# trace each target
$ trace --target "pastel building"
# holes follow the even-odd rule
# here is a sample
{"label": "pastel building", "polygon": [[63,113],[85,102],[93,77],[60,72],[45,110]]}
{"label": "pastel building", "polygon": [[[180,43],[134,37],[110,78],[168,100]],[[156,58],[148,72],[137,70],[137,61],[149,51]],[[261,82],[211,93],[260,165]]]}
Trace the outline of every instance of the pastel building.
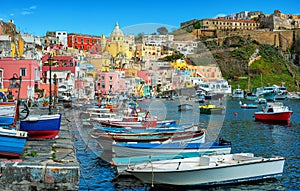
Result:
{"label": "pastel building", "polygon": [[98,94],[102,94],[117,93],[121,93],[125,91],[126,91],[125,82],[125,80],[120,78],[120,73],[116,72],[102,72],[104,73],[100,73],[99,76],[98,80],[96,82],[95,93]]}
{"label": "pastel building", "polygon": [[36,60],[20,60],[12,58],[1,58],[0,61],[0,74],[1,88],[7,88],[10,93],[16,98],[17,98],[18,91],[16,87],[11,89],[9,88],[11,83],[10,78],[14,77],[18,77],[22,76],[22,80],[20,93],[20,97],[21,99],[28,98],[33,98],[34,96],[35,89],[39,87],[40,81],[40,75],[39,62]]}

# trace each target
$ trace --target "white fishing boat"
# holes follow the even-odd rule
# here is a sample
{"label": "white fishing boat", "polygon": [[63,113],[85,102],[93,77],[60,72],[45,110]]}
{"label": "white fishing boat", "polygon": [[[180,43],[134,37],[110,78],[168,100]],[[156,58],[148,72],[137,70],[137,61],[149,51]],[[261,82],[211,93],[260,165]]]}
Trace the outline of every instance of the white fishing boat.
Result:
{"label": "white fishing boat", "polygon": [[232,93],[232,98],[239,98],[243,99],[244,97],[244,92],[241,88],[240,90],[240,86],[238,84],[238,88],[234,89]]}
{"label": "white fishing boat", "polygon": [[159,184],[187,186],[200,185],[211,185],[235,183],[270,178],[273,178],[282,175],[285,161],[285,157],[274,157],[270,158],[256,157],[251,153],[238,153],[234,154],[230,154],[206,156],[195,157],[180,159],[163,160],[159,161],[150,162],[129,166],[126,171],[145,183],[153,185]]}
{"label": "white fishing boat", "polygon": [[191,140],[175,142],[165,143],[116,143],[112,144],[112,148],[113,154],[114,152],[117,157],[125,157],[136,156],[156,154],[174,154],[186,152],[214,152],[218,154],[223,154],[230,153],[231,151],[231,144],[225,144],[217,142],[203,142],[206,140],[200,139],[202,140],[197,140],[194,142]]}
{"label": "white fishing boat", "polygon": [[206,92],[211,92],[217,94],[231,94],[232,92],[231,84],[230,86],[228,83],[229,82],[223,79],[224,80],[218,80],[205,82],[199,83],[198,89],[203,90]]}

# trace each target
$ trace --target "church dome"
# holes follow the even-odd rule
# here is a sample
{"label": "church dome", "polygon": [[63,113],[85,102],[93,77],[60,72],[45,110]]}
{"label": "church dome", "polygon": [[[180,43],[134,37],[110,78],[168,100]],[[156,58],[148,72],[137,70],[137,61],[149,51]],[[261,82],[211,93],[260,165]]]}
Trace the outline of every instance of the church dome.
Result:
{"label": "church dome", "polygon": [[124,36],[124,35],[121,29],[119,29],[119,27],[118,23],[116,23],[115,27],[116,28],[112,31],[111,36]]}

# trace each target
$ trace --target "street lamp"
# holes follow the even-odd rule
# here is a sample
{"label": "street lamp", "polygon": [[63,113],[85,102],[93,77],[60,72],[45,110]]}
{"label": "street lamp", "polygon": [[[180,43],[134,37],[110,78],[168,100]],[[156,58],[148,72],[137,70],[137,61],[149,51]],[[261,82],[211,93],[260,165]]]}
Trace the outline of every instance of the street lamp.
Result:
{"label": "street lamp", "polygon": [[48,62],[49,66],[50,75],[49,82],[50,87],[49,92],[50,90],[49,103],[49,115],[53,114],[52,113],[51,109],[52,103],[52,68],[53,58],[51,54],[49,54]]}
{"label": "street lamp", "polygon": [[[12,78],[9,79],[10,83],[9,89],[10,87],[10,89],[14,88],[18,88],[17,100],[16,115],[16,119],[14,123],[14,126],[19,118],[19,114],[20,102],[19,97],[20,99],[20,92],[22,80],[22,76],[18,77],[19,76],[15,73],[14,73]],[[17,82],[18,81],[20,82]]]}
{"label": "street lamp", "polygon": [[[21,86],[22,80],[22,76],[18,77],[19,76],[15,73],[14,73],[12,78],[9,79],[10,83],[9,89],[10,87],[10,89],[14,88],[18,88],[17,100],[19,100]],[[19,79],[19,83],[17,82]]]}
{"label": "street lamp", "polygon": [[56,106],[57,92],[57,77],[56,72],[53,77],[54,79],[54,86],[55,84],[54,91],[54,109]]}

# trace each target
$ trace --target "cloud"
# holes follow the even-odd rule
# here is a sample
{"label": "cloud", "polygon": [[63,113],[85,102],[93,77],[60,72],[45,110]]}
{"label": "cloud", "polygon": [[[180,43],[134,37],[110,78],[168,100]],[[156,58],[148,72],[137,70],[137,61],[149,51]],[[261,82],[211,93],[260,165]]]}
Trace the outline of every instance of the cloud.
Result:
{"label": "cloud", "polygon": [[228,15],[221,13],[220,13],[218,14],[213,18],[224,17]]}
{"label": "cloud", "polygon": [[30,10],[34,10],[38,7],[34,6],[29,7]]}
{"label": "cloud", "polygon": [[10,16],[15,16],[20,15],[24,16],[25,15],[29,15],[34,14],[34,10],[36,10],[37,6],[33,5],[33,6],[28,7],[16,10],[13,11],[15,12],[10,13]]}
{"label": "cloud", "polygon": [[21,15],[29,15],[33,13],[34,12],[25,11],[20,12]]}

